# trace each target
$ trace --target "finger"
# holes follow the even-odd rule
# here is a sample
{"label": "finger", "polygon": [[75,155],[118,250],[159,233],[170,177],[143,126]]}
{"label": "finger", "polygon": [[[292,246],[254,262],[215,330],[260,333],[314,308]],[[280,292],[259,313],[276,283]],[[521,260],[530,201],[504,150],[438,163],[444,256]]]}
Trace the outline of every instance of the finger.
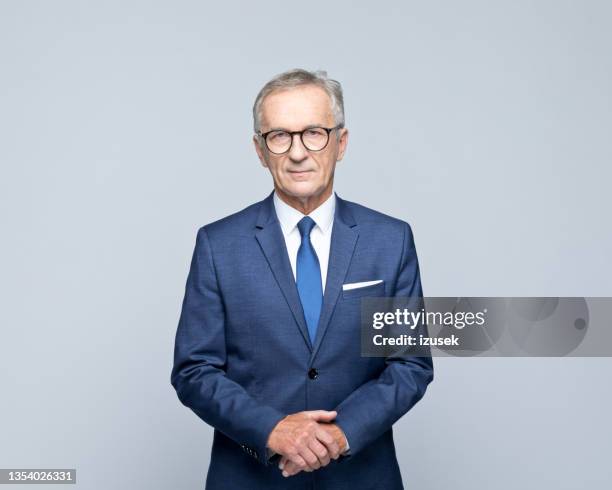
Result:
{"label": "finger", "polygon": [[285,456],[282,456],[279,462],[278,466],[280,470],[283,470],[289,468],[293,468],[297,470],[299,472],[300,470],[296,464]]}
{"label": "finger", "polygon": [[295,454],[287,457],[288,460],[285,465],[291,463],[301,469],[308,467],[308,464],[304,458],[298,453]]}
{"label": "finger", "polygon": [[340,452],[340,447],[338,443],[334,437],[328,431],[321,427],[320,427],[315,434],[315,435],[320,442],[325,445],[326,448],[329,455],[332,459],[338,459]]}
{"label": "finger", "polygon": [[318,421],[329,422],[335,419],[337,415],[337,411],[314,410],[315,411],[310,411],[304,412],[311,418]]}
{"label": "finger", "polygon": [[287,477],[296,475],[297,474],[301,471],[298,467],[291,462],[288,462],[284,470],[283,471],[283,476]]}
{"label": "finger", "polygon": [[300,452],[300,456],[304,459],[306,463],[305,467],[301,468],[302,470],[307,471],[317,470],[320,466],[320,462],[315,454],[308,446],[304,446]]}
{"label": "finger", "polygon": [[322,467],[328,465],[330,461],[330,457],[328,453],[327,448],[316,439],[312,439],[309,444],[309,447],[317,457]]}
{"label": "finger", "polygon": [[279,462],[279,467],[282,471],[283,476],[289,476],[292,474],[292,470],[296,467],[295,466],[291,461],[282,462],[282,460],[280,464]]}

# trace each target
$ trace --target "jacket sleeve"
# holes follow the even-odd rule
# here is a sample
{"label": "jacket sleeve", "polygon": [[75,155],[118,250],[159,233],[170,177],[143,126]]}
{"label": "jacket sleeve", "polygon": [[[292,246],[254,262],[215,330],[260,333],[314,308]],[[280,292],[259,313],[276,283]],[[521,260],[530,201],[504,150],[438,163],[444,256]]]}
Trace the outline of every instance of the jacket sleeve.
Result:
{"label": "jacket sleeve", "polygon": [[240,445],[246,452],[264,464],[269,463],[266,445],[270,433],[278,422],[286,415],[271,407],[260,403],[249,395],[242,386],[227,377],[225,369],[226,365],[225,316],[223,300],[218,284],[210,242],[206,230],[203,226],[198,232],[185,290],[185,294],[175,340],[174,363],[171,375],[171,382],[181,402],[207,423],[220,431]]}
{"label": "jacket sleeve", "polygon": [[[428,384],[433,380],[433,362],[431,356],[423,357],[394,355],[385,358],[386,366],[377,379],[373,379],[357,388],[334,409],[339,413],[334,421],[343,431],[350,445],[350,451],[347,457],[352,457],[385,432],[423,397]],[[408,224],[404,223],[403,247],[397,284],[394,297],[423,297],[417,257],[412,232]],[[426,325],[421,325],[419,332],[427,336]]]}

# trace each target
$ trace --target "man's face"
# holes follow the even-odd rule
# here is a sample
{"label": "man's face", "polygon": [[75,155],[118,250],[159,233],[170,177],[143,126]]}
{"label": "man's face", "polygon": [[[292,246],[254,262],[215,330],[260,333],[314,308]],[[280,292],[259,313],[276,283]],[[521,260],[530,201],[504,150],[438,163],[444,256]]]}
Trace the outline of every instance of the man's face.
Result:
{"label": "man's face", "polygon": [[[348,139],[348,131],[344,128],[332,131],[329,135],[329,140],[326,147],[319,151],[310,151],[305,148],[298,134],[294,135],[290,150],[283,154],[270,153],[264,142],[255,136],[254,141],[256,150],[262,165],[270,170],[275,184],[276,191],[287,201],[301,203],[301,207],[314,208],[323,202],[331,193],[336,162],[343,158]],[[330,128],[335,126],[330,100],[325,91],[318,86],[306,85],[271,93],[263,101],[261,115],[261,134],[273,130],[300,131],[308,127],[316,126]],[[341,139],[336,138],[339,130]]]}

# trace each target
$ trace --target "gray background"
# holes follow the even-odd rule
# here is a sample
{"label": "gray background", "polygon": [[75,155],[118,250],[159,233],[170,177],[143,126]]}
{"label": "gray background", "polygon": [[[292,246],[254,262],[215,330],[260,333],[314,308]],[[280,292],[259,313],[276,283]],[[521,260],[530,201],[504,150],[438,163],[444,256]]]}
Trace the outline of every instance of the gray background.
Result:
{"label": "gray background", "polygon": [[[322,68],[344,84],[350,147],[335,176],[339,195],[409,221],[414,231],[426,296],[612,296],[610,210],[612,108],[611,5],[605,1],[409,2],[157,2],[1,1],[0,6],[0,191],[1,209],[0,467],[77,467],[80,489],[202,489],[213,431],[179,403],[169,382],[174,336],[197,228],[267,196],[272,179],[259,164],[251,143],[251,106],[258,89],[273,75],[291,67]],[[395,426],[398,455],[407,489],[609,488],[612,480],[609,458],[612,443],[610,378],[612,359],[437,359],[435,380],[423,400]]]}

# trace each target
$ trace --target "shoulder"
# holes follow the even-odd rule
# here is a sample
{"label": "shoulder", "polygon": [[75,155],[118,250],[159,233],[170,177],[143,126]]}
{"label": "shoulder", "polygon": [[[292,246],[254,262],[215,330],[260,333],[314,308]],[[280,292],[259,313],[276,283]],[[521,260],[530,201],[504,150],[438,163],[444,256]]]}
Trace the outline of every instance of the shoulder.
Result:
{"label": "shoulder", "polygon": [[359,232],[360,240],[365,240],[366,247],[371,250],[377,250],[384,256],[391,256],[396,253],[400,253],[400,261],[409,256],[416,256],[414,238],[411,226],[407,221],[389,215],[384,213],[353,202],[342,200],[341,205],[353,219],[358,228]]}
{"label": "shoulder", "polygon": [[252,204],[239,211],[207,224],[200,227],[198,231],[198,239],[206,238],[212,242],[225,242],[243,238],[247,235],[252,233],[255,226],[265,200],[263,200]]}
{"label": "shoulder", "polygon": [[359,227],[378,232],[383,231],[402,234],[412,231],[410,225],[407,221],[389,215],[379,211],[354,202],[338,198],[340,205],[345,208],[352,216],[355,222]]}

